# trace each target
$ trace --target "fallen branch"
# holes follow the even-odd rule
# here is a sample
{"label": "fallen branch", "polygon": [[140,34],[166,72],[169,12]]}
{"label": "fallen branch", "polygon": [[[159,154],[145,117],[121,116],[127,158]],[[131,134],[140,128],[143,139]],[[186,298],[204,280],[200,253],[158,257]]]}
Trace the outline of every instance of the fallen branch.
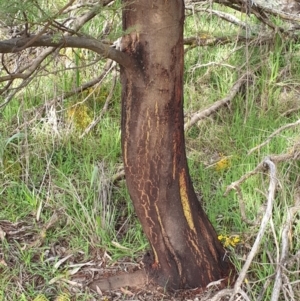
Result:
{"label": "fallen branch", "polygon": [[[274,1],[258,0],[249,2],[248,0],[216,0],[213,2],[219,3],[232,8],[232,9],[249,14],[255,12],[260,13],[262,10],[272,16],[279,17],[284,20],[291,21],[299,22],[300,20],[299,13],[299,9],[294,8],[292,13],[286,13],[278,6],[282,1]],[[192,0],[187,2],[191,3],[196,2],[200,3],[206,0]],[[296,4],[298,1],[292,1]],[[277,7],[274,5],[276,3]]]}
{"label": "fallen branch", "polygon": [[[224,194],[226,196],[232,190],[237,190],[238,187],[250,177],[256,174],[265,169],[264,164],[264,162],[262,162],[257,165],[255,169],[245,174],[238,180],[228,185]],[[300,156],[300,145],[299,143],[294,145],[292,150],[288,153],[276,155],[270,155],[269,157],[272,162],[277,163],[283,162],[289,160],[297,160]]]}
{"label": "fallen branch", "polygon": [[281,247],[281,253],[280,260],[277,264],[277,268],[276,273],[271,299],[271,301],[277,301],[279,298],[281,289],[282,289],[283,268],[286,264],[286,261],[288,257],[289,245],[289,234],[291,230],[294,215],[299,211],[300,207],[300,198],[299,191],[297,191],[295,195],[295,206],[292,207],[288,209],[287,216],[287,220],[286,220],[284,228],[283,227],[281,238],[282,236]]}
{"label": "fallen branch", "polygon": [[247,72],[247,73],[243,74],[234,84],[226,97],[216,102],[208,108],[199,112],[194,113],[190,119],[190,120],[185,123],[184,128],[186,132],[189,128],[190,128],[197,122],[202,119],[206,118],[217,111],[219,108],[230,103],[240,90],[244,83],[248,80],[251,75]]}
{"label": "fallen branch", "polygon": [[293,123],[290,123],[283,126],[278,129],[271,134],[267,139],[267,140],[255,147],[251,149],[248,153],[248,155],[249,155],[258,149],[264,146],[269,143],[272,139],[273,138],[284,130],[294,127],[300,124],[300,118],[299,120]]}
{"label": "fallen branch", "polygon": [[195,8],[195,6],[194,5],[190,5],[185,7],[186,10],[190,10],[193,12],[205,12],[209,14],[214,15],[222,19],[240,27],[244,29],[250,29],[248,24],[247,23],[242,21],[238,18],[231,14],[224,12],[207,8]]}
{"label": "fallen branch", "polygon": [[229,301],[234,301],[237,293],[239,293],[242,284],[246,276],[246,274],[250,266],[255,255],[256,255],[267,226],[272,215],[272,212],[275,195],[276,187],[277,186],[276,169],[275,164],[271,161],[269,156],[262,161],[263,166],[268,167],[270,172],[270,180],[268,192],[267,206],[266,211],[262,219],[261,225],[255,241],[251,250],[247,257],[247,259],[240,273],[238,278],[235,283],[233,291]]}

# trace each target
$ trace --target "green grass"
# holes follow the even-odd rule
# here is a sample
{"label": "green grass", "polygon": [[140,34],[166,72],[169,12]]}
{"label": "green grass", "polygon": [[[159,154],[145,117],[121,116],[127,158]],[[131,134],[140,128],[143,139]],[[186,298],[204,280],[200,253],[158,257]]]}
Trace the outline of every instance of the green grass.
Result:
{"label": "green grass", "polygon": [[[110,89],[112,79],[110,74],[90,96],[87,92],[73,96],[56,109],[58,133],[45,112],[38,117],[34,108],[48,102],[56,96],[73,89],[89,80],[102,69],[104,62],[98,63],[86,68],[80,68],[89,60],[98,60],[89,51],[86,58],[80,60],[81,51],[69,55],[77,69],[37,78],[1,111],[0,128],[0,220],[8,220],[12,222],[26,222],[28,236],[9,241],[3,240],[0,249],[3,254],[0,260],[0,300],[31,300],[41,292],[51,299],[63,291],[67,285],[59,281],[52,283],[55,277],[63,276],[68,279],[69,263],[54,269],[55,262],[47,260],[47,252],[57,244],[61,257],[74,253],[74,261],[80,263],[95,259],[96,250],[100,250],[102,255],[107,253],[106,266],[112,266],[119,259],[137,260],[149,246],[137,220],[124,181],[113,185],[111,179],[121,165],[120,118],[120,84],[116,86],[109,109],[91,133],[79,140],[84,128],[67,118],[68,110],[79,102],[88,109],[86,117],[91,120],[99,114]],[[247,69],[253,71],[254,77],[252,83],[240,93],[230,104],[194,126],[186,134],[186,141],[189,166],[194,185],[204,207],[218,234],[229,235],[240,235],[242,242],[236,247],[229,250],[236,267],[240,269],[257,233],[258,227],[246,224],[241,218],[238,196],[233,191],[224,197],[226,187],[257,166],[266,155],[287,153],[298,140],[298,128],[283,131],[268,144],[249,156],[247,151],[263,142],[280,126],[297,120],[300,116],[295,112],[285,117],[281,114],[300,104],[295,98],[299,84],[300,72],[299,45],[281,40],[278,35],[270,45],[256,45],[234,49],[232,44],[222,46],[197,48],[187,51],[185,65],[185,110],[188,114],[207,107],[226,95],[240,74]],[[292,206],[300,167],[297,162],[291,161],[279,164],[277,174],[279,183],[272,220],[274,224],[275,232],[268,228],[259,253],[252,264],[247,276],[247,284],[252,300],[256,300],[266,280],[275,272],[276,250],[275,241],[279,243],[288,208]],[[269,180],[267,174],[261,173],[248,179],[241,187],[248,219],[254,221],[259,214],[261,206],[265,203]],[[191,36],[202,30],[217,35],[238,33],[228,23],[203,15],[198,18],[192,14],[186,21],[186,35]],[[117,23],[119,19],[113,6],[107,15],[97,18],[93,24],[84,28],[85,32],[98,36],[105,20],[111,18]],[[28,249],[25,245],[38,239],[42,229],[56,212],[60,217],[58,222],[47,230],[41,245]],[[290,255],[300,249],[300,223],[294,223]],[[47,70],[63,70],[65,62],[63,53],[58,59],[49,60]],[[229,157],[230,165],[223,170],[216,170],[216,164],[222,157]],[[90,293],[81,291],[76,295],[78,300],[90,300]],[[270,300],[272,285],[266,291],[263,300]],[[112,38],[120,36],[120,28],[110,33]],[[22,275],[24,281],[18,288],[15,283]],[[297,274],[291,274],[290,281],[297,280]],[[292,272],[298,267],[291,267]]]}

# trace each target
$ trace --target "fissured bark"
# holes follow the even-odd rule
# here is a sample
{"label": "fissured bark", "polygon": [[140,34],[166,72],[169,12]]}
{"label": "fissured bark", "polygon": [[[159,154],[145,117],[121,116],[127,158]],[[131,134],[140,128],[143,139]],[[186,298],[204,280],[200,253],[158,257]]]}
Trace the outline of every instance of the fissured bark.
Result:
{"label": "fissured bark", "polygon": [[209,283],[223,278],[227,279],[234,270],[227,258],[225,252],[194,191],[189,174],[185,150],[183,104],[183,81],[184,53],[183,44],[184,0],[123,0],[123,28],[128,34],[122,38],[121,50],[131,56],[134,62],[131,68],[121,68],[122,94],[122,148],[127,186],[138,217],[152,249],[145,257],[146,268],[150,276],[160,285],[172,289],[204,287]]}

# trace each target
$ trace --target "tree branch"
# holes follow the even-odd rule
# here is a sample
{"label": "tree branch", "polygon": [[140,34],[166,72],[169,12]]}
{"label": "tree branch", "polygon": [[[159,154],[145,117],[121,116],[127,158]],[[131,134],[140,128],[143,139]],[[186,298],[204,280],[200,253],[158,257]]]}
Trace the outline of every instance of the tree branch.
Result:
{"label": "tree branch", "polygon": [[226,97],[214,103],[208,108],[202,111],[194,113],[189,121],[186,122],[184,126],[185,131],[186,131],[196,123],[196,122],[209,116],[213,113],[217,111],[220,107],[225,105],[229,103],[236,95],[240,90],[242,86],[248,79],[250,75],[249,73],[245,73],[237,80]]}
{"label": "tree branch", "polygon": [[[35,74],[40,70],[38,69],[45,59],[47,57],[55,51],[58,47],[48,47],[42,51],[34,60],[27,64],[21,67],[17,67],[12,73],[6,68],[5,69],[9,76],[3,77],[3,81],[7,80],[8,82],[5,87],[0,90],[0,93],[7,91],[14,81],[14,79],[18,78],[22,79],[22,83],[12,89],[8,94],[4,102],[0,106],[0,108],[6,106],[15,95],[23,88],[33,79]],[[80,16],[76,18],[71,27],[71,28],[65,26],[59,23],[52,23],[58,25],[60,30],[62,30],[65,37],[75,35],[80,29],[80,28],[99,13],[101,7],[106,6],[113,2],[113,0],[103,0],[98,2],[98,3],[93,9],[88,11]],[[43,37],[40,31],[35,37]],[[27,45],[28,49],[30,46],[28,43]],[[63,7],[67,9],[67,6]],[[15,61],[15,58],[12,59]],[[22,61],[22,58],[19,60]],[[55,37],[53,34],[53,38]],[[35,39],[31,40],[31,42]],[[3,62],[3,55],[2,60]],[[20,51],[20,49],[17,50]],[[25,74],[22,73],[25,72]]]}
{"label": "tree branch", "polygon": [[262,220],[260,228],[253,246],[250,252],[237,280],[234,287],[233,292],[229,301],[233,301],[237,293],[239,293],[240,288],[243,282],[247,272],[253,259],[257,252],[262,239],[266,229],[268,223],[272,215],[272,212],[275,195],[276,187],[277,183],[276,172],[276,168],[274,163],[267,157],[262,163],[268,167],[270,172],[270,180],[268,192],[268,196],[266,212]]}
{"label": "tree branch", "polygon": [[255,147],[250,150],[249,149],[248,155],[249,155],[258,149],[259,149],[269,143],[272,139],[273,138],[284,130],[288,129],[292,127],[298,126],[300,123],[300,119],[296,121],[297,122],[287,124],[281,127],[276,130],[262,143]]}
{"label": "tree branch", "polygon": [[133,66],[133,60],[129,56],[124,53],[120,51],[115,49],[109,45],[95,39],[83,37],[65,36],[48,35],[44,35],[39,37],[33,35],[27,38],[15,38],[3,41],[0,42],[0,53],[15,53],[21,51],[26,45],[30,45],[27,47],[58,47],[65,48],[69,47],[74,48],[82,48],[91,50],[97,53],[106,58],[110,58],[126,68],[129,68]]}
{"label": "tree branch", "polygon": [[[256,1],[242,0],[214,0],[213,2],[217,3],[222,4],[235,10],[249,14],[255,12],[259,13],[262,11],[271,15],[276,16],[288,21],[293,21],[298,22],[300,21],[299,10],[300,12],[300,7],[297,3],[297,1],[289,1],[293,2],[294,6],[292,10],[290,8],[289,11],[293,13],[286,12],[286,8],[282,6],[282,2],[280,1],[254,0]],[[199,3],[207,1],[205,0],[185,0],[186,4],[192,4],[196,2]]]}
{"label": "tree branch", "polygon": [[[105,103],[101,111],[98,115],[97,118],[92,121],[80,136],[79,139],[81,139],[89,133],[101,120],[105,112],[108,110],[109,104],[113,96],[113,95],[117,81],[117,76],[118,74],[115,70],[112,81],[112,86],[110,90],[109,94],[106,99]],[[111,68],[107,71],[107,73],[114,68],[116,64],[114,63]]]}
{"label": "tree branch", "polygon": [[[105,65],[101,74],[97,77],[72,90],[61,94],[61,95],[54,98],[48,101],[44,104],[30,111],[29,114],[34,114],[34,118],[26,123],[26,126],[34,122],[43,115],[46,108],[46,107],[50,107],[68,98],[83,92],[84,91],[96,85],[101,83],[110,71],[113,63],[111,60],[108,60]],[[17,129],[18,131],[22,130],[23,126],[22,126]],[[3,105],[0,105],[0,109],[1,107]]]}
{"label": "tree branch", "polygon": [[277,264],[277,268],[273,289],[271,299],[271,301],[276,301],[279,299],[280,293],[282,286],[283,267],[285,267],[287,258],[288,258],[289,244],[289,234],[291,230],[294,216],[299,210],[300,208],[300,200],[299,189],[298,189],[295,194],[295,206],[292,207],[288,209],[287,214],[287,219],[283,228],[281,236],[281,253],[280,260]]}
{"label": "tree branch", "polygon": [[222,19],[240,27],[244,29],[250,29],[248,24],[247,23],[242,21],[238,18],[233,15],[220,11],[207,8],[194,8],[194,6],[186,6],[185,9],[190,10],[194,12],[205,12],[216,16]]}

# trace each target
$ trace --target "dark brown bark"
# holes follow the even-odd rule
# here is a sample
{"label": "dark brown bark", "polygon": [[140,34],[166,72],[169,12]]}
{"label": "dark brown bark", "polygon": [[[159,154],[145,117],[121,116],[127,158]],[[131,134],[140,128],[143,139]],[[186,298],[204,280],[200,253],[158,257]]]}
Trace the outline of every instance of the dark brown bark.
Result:
{"label": "dark brown bark", "polygon": [[199,287],[204,287],[209,283],[229,276],[233,271],[233,267],[226,257],[225,252],[212,226],[198,201],[190,179],[185,151],[183,104],[183,59],[184,55],[183,42],[184,0],[141,0],[137,1],[123,0],[123,29],[130,33],[122,40],[122,51],[130,55],[134,62],[131,68],[121,68],[122,94],[122,146],[125,172],[128,188],[138,217],[153,250],[145,257],[146,267],[151,277],[160,285],[173,289]]}

